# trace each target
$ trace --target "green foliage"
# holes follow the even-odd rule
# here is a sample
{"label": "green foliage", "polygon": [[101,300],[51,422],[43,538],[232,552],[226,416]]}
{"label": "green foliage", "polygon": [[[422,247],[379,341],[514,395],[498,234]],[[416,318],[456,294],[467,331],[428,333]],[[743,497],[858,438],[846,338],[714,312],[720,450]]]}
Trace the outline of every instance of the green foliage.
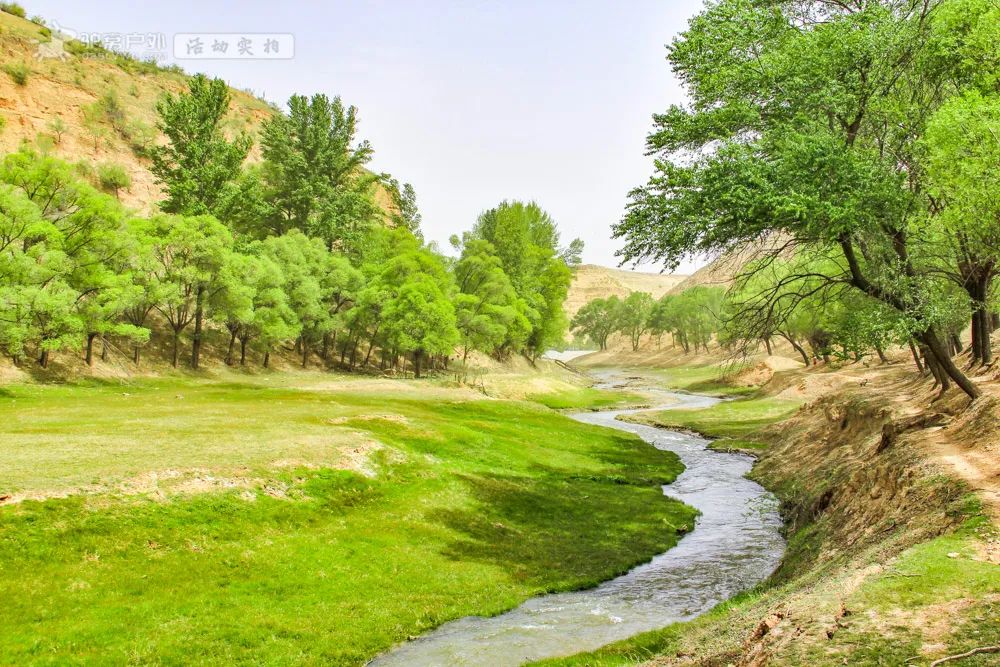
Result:
{"label": "green foliage", "polygon": [[[688,256],[751,246],[775,260],[791,246],[826,256],[825,271],[799,275],[831,288],[848,287],[879,302],[913,325],[914,333],[942,369],[936,375],[945,388],[953,381],[974,398],[979,392],[952,360],[943,344],[940,282],[961,267],[946,255],[948,246],[961,243],[961,236],[943,224],[948,203],[934,199],[923,141],[929,119],[965,88],[983,89],[981,68],[997,61],[996,34],[996,9],[987,2],[959,2],[960,8],[937,12],[938,2],[914,7],[884,1],[859,5],[785,0],[767,5],[725,0],[707,7],[670,46],[670,63],[686,86],[692,102],[656,116],[648,147],[658,155],[657,172],[645,187],[636,189],[615,234],[625,238],[624,259],[656,259],[672,267]],[[975,273],[987,266],[977,255]],[[784,289],[770,293],[780,299]]]}
{"label": "green foliage", "polygon": [[357,112],[356,107],[345,107],[339,96],[332,100],[320,94],[309,99],[298,94],[289,98],[289,114],[275,114],[263,124],[261,132],[262,151],[265,161],[261,176],[266,189],[262,226],[250,231],[260,238],[268,233],[279,235],[293,229],[323,239],[329,247],[337,247],[350,253],[357,253],[366,233],[382,216],[371,194],[377,178],[363,168],[371,160],[372,149],[366,141],[356,142]]}
{"label": "green foliage", "polygon": [[605,299],[598,299],[592,300],[583,306],[575,315],[570,325],[572,330],[587,337],[602,350],[607,349],[608,341],[611,335],[620,329],[622,303],[619,297],[613,295]]}
{"label": "green foliage", "polygon": [[[535,203],[503,202],[497,207],[481,214],[475,226],[463,243],[476,239],[488,241],[494,248],[497,256],[515,291],[524,304],[522,311],[531,325],[524,348],[534,358],[563,339],[568,324],[562,308],[572,277],[570,270],[563,256],[565,250],[559,246],[560,237],[556,225],[549,215]],[[511,341],[505,347],[512,350],[515,344]],[[577,254],[581,244],[572,244]]]}
{"label": "green foliage", "polygon": [[123,165],[113,163],[101,163],[97,169],[97,177],[102,188],[113,193],[119,199],[119,191],[122,189],[128,190],[131,186],[132,182],[131,176]]}
{"label": "green foliage", "polygon": [[47,123],[46,127],[52,132],[55,137],[55,143],[60,145],[64,133],[68,132],[68,127],[62,117],[58,116]]}
{"label": "green foliage", "polygon": [[24,86],[27,84],[31,71],[27,64],[20,62],[12,62],[4,65],[3,70],[12,80],[17,86]]}
{"label": "green foliage", "polygon": [[26,12],[22,5],[15,2],[2,2],[0,5],[0,11],[22,18],[26,18]]}
{"label": "green foliage", "polygon": [[229,111],[230,97],[228,88],[221,79],[210,79],[200,74],[189,79],[189,92],[178,95],[168,95],[156,105],[160,117],[158,128],[168,139],[167,145],[153,147],[151,171],[166,191],[166,199],[160,204],[164,212],[188,215],[219,214],[253,142],[248,135],[242,135],[231,141],[224,137],[221,130],[222,120]]}
{"label": "green foliage", "polygon": [[391,217],[394,226],[405,228],[418,238],[422,238],[420,227],[422,217],[417,206],[415,190],[410,183],[399,184],[398,180],[387,175],[383,175],[383,182],[391,197],[395,210]]}

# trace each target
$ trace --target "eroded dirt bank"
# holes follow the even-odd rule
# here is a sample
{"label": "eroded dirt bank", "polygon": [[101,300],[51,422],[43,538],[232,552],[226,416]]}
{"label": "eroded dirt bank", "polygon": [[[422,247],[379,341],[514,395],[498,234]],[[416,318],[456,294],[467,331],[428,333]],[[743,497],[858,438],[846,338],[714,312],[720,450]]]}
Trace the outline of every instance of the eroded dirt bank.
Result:
{"label": "eroded dirt bank", "polygon": [[[995,383],[982,378],[986,396],[971,407],[958,394],[936,401],[930,386],[897,366],[847,369],[829,373],[775,373],[762,391],[775,396],[794,391],[809,399],[793,417],[758,433],[768,444],[750,475],[780,497],[787,527],[788,551],[780,568],[766,585],[732,600],[699,619],[653,632],[562,664],[613,665],[923,665],[975,649],[990,649],[947,664],[997,665],[1000,641],[1000,550],[996,532],[1000,411]],[[813,384],[832,387],[822,392],[810,391]]]}

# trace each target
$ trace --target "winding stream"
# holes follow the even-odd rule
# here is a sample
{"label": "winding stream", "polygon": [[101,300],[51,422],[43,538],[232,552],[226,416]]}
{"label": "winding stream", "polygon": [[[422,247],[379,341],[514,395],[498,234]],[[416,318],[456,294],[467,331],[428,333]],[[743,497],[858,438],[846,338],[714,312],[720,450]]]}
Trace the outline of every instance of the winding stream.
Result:
{"label": "winding stream", "polygon": [[[641,410],[618,410],[571,414],[578,421],[632,432],[657,448],[676,452],[687,469],[674,482],[663,487],[664,493],[697,508],[701,512],[694,530],[679,541],[678,545],[624,575],[587,590],[539,596],[508,612],[492,618],[467,617],[449,623],[370,662],[377,667],[514,666],[528,661],[573,654],[694,617],[766,578],[777,566],[784,550],[777,499],[757,484],[745,478],[753,461],[745,455],[720,453],[706,449],[707,440],[694,435],[619,421],[616,417]],[[709,407],[720,399],[643,388],[648,394],[663,396],[663,404],[652,409]],[[620,372],[601,373],[598,388],[610,388],[624,380]]]}

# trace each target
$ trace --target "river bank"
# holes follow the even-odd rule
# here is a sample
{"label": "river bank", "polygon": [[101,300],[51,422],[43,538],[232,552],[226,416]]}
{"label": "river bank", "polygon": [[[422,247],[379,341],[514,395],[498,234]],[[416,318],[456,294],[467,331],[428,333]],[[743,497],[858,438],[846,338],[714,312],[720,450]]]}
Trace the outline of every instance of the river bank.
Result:
{"label": "river bank", "polygon": [[602,370],[595,391],[627,390],[644,394],[657,407],[569,413],[574,420],[636,435],[657,449],[675,452],[686,468],[676,481],[663,487],[663,493],[699,510],[696,528],[671,549],[621,577],[605,582],[594,589],[534,598],[517,609],[494,618],[463,618],[398,648],[373,662],[373,667],[455,665],[492,667],[517,666],[529,660],[566,654],[583,647],[595,647],[671,622],[696,616],[767,577],[777,565],[784,548],[776,499],[746,477],[751,460],[743,455],[715,453],[707,448],[708,441],[700,436],[624,421],[620,418],[640,415],[650,410],[671,409],[703,410],[719,403],[719,398],[663,391],[644,379]]}
{"label": "river bank", "polygon": [[[733,599],[694,621],[671,625],[592,652],[536,664],[604,666],[618,665],[929,665],[935,660],[1000,643],[1000,549],[989,482],[960,476],[951,457],[974,442],[976,451],[990,451],[998,446],[996,399],[991,397],[969,410],[960,395],[933,403],[934,394],[891,366],[867,369],[859,365],[825,374],[780,376],[757,392],[762,397],[801,395],[811,386],[832,386],[830,390],[814,393],[793,416],[753,433],[758,461],[750,475],[781,498],[789,544],[780,568],[765,584]],[[995,665],[996,653],[983,651],[962,659],[961,665]],[[703,371],[680,368],[677,376],[691,376]],[[666,411],[656,423],[669,423]]]}

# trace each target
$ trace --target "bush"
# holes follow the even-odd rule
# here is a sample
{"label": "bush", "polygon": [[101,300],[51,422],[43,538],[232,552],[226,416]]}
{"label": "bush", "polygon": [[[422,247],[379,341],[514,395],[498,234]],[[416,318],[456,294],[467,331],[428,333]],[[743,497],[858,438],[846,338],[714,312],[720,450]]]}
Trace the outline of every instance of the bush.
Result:
{"label": "bush", "polygon": [[0,2],[0,11],[22,18],[26,18],[26,11],[22,6],[14,2]]}
{"label": "bush", "polygon": [[105,190],[113,192],[116,198],[119,196],[119,190],[123,188],[128,189],[132,182],[129,174],[121,164],[105,163],[98,166],[97,174],[100,185]]}
{"label": "bush", "polygon": [[23,63],[10,63],[4,66],[3,69],[18,86],[25,86],[28,80],[30,74],[30,70],[26,64],[22,62]]}

